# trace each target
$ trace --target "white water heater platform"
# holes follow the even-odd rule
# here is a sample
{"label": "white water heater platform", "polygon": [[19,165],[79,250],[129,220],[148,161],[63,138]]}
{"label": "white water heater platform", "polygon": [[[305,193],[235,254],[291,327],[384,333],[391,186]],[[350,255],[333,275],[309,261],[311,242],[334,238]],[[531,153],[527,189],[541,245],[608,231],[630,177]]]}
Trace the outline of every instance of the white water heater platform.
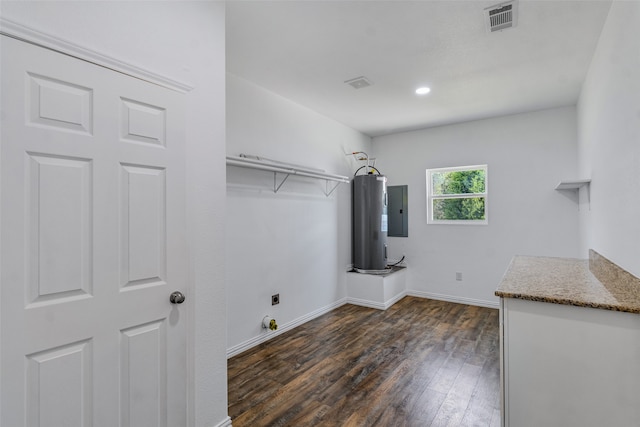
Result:
{"label": "white water heater platform", "polygon": [[393,267],[388,274],[366,274],[354,272],[347,272],[347,303],[383,310],[386,310],[406,295],[406,267]]}

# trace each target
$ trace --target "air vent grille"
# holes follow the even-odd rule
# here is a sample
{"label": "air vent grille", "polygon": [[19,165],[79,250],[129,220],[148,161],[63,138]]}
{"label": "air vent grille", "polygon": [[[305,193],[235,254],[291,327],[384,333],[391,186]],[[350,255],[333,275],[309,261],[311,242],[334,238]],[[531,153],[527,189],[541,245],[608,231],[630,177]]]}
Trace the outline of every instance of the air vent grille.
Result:
{"label": "air vent grille", "polygon": [[487,26],[487,32],[493,32],[516,26],[517,17],[517,4],[516,0],[511,2],[503,3],[485,9],[485,19]]}
{"label": "air vent grille", "polygon": [[359,89],[370,86],[373,84],[370,80],[363,76],[361,76],[343,82],[351,86],[356,89]]}

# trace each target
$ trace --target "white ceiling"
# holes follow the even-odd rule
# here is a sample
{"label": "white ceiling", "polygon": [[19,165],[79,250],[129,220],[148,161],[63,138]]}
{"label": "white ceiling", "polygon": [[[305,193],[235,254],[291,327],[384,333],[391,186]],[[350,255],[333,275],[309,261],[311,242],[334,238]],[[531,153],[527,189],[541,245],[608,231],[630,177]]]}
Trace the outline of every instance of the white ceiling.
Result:
{"label": "white ceiling", "polygon": [[[369,135],[374,136],[495,116],[575,104],[610,6],[610,0],[587,1],[573,0],[519,0],[517,27],[489,34],[485,26],[483,10],[499,1],[378,1],[232,1],[227,4],[227,71]],[[359,76],[365,76],[375,84],[356,90],[343,82]],[[414,89],[424,85],[431,87],[431,94],[415,96]]]}

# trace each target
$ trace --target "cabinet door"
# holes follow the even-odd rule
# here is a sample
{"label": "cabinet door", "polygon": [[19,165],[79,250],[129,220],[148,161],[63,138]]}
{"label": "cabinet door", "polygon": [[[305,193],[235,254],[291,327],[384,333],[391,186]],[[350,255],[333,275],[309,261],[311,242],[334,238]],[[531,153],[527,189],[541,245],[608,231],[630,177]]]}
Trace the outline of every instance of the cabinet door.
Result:
{"label": "cabinet door", "polygon": [[503,306],[504,362],[503,378],[504,384],[504,427],[565,427],[638,426],[640,417],[640,315],[606,310],[512,299],[506,298]]}

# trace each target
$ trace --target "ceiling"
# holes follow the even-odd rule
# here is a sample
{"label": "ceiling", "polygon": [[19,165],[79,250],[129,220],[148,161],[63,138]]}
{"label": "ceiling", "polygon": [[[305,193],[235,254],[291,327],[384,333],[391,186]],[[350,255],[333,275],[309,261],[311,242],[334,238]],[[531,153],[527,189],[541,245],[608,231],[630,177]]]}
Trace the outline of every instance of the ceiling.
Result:
{"label": "ceiling", "polygon": [[[611,1],[551,0],[519,0],[515,27],[491,33],[486,30],[484,9],[499,2],[478,0],[414,1],[232,1],[227,4],[226,37],[227,71],[371,136],[375,136],[496,116],[570,105],[575,105],[610,6]],[[366,76],[374,84],[357,90],[343,82],[359,76]],[[428,85],[432,92],[422,96],[415,95],[415,88]]]}

